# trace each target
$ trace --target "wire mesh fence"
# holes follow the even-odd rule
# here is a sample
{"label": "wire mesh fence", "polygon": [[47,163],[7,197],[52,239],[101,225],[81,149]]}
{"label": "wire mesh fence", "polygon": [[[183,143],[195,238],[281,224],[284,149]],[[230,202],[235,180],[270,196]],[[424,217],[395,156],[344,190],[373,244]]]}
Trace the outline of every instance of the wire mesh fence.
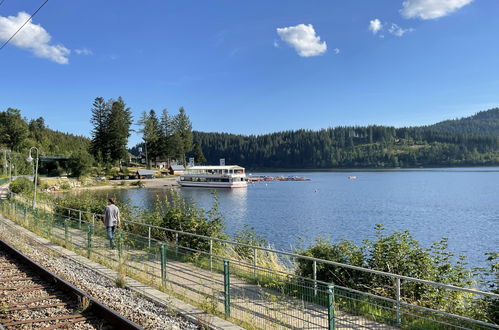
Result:
{"label": "wire mesh fence", "polygon": [[[274,250],[242,244],[126,221],[122,229],[115,234],[116,248],[112,248],[99,215],[67,208],[54,214],[55,207],[40,202],[35,210],[21,200],[12,199],[1,203],[2,212],[19,224],[54,242],[116,270],[119,275],[115,283],[122,286],[124,277],[129,276],[193,304],[212,314],[224,317],[247,328],[263,329],[270,328],[333,329],[348,328],[381,329],[403,328],[418,329],[491,329],[499,326],[484,321],[476,320],[462,315],[466,305],[456,305],[455,310],[440,309],[437,302],[428,302],[417,305],[404,300],[405,286],[416,284],[445,292],[440,299],[456,299],[456,293],[469,296],[469,303],[475,303],[477,291],[410,279],[382,272],[369,273],[386,279],[382,294],[366,292],[357,287],[322,282],[315,276],[320,259],[308,258],[315,278],[299,276],[284,268],[269,267],[271,258],[286,258],[286,263],[293,265],[300,256],[282,252],[277,256]],[[206,241],[201,250],[182,245],[186,236]],[[230,252],[239,248],[247,258],[235,258]],[[351,273],[367,271],[354,267],[340,269]],[[492,299],[498,298],[491,294]]]}

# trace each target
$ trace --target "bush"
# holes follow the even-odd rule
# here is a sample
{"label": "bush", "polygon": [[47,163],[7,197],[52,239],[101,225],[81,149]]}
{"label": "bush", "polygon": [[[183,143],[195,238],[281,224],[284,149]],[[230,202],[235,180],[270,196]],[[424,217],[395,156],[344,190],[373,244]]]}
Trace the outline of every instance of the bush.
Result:
{"label": "bush", "polygon": [[76,177],[80,177],[85,175],[90,172],[93,161],[94,161],[92,157],[89,153],[85,151],[79,150],[80,151],[73,152],[67,164],[68,169],[72,176]]}
{"label": "bush", "polygon": [[[265,238],[255,233],[253,227],[250,228],[246,223],[243,229],[238,231],[234,234],[233,241],[243,244],[256,246],[263,247],[268,244]],[[253,260],[253,249],[249,247],[235,245],[234,250],[237,254],[242,260],[251,261]]]}
{"label": "bush", "polygon": [[136,186],[141,188],[145,186],[144,182],[140,180],[139,181],[135,181],[130,184],[132,186]]}
{"label": "bush", "polygon": [[[215,194],[212,208],[208,212],[203,209],[198,209],[195,204],[183,198],[176,190],[170,189],[164,199],[157,198],[153,210],[143,210],[140,216],[140,221],[157,226],[206,236],[216,238],[228,238],[224,233],[224,228],[223,217],[219,211],[217,198]],[[179,235],[179,245],[189,248],[204,251],[209,251],[209,240],[201,238],[185,235]],[[161,231],[153,231],[152,234],[156,239],[174,241],[175,237],[173,233]],[[219,244],[214,244],[214,249],[218,248]]]}
{"label": "bush", "polygon": [[[385,234],[383,226],[377,224],[375,240],[366,240],[361,247],[350,241],[344,240],[334,244],[330,242],[319,239],[316,244],[298,253],[304,255],[396,274],[463,287],[468,287],[476,283],[471,270],[466,267],[465,257],[461,256],[457,257],[457,262],[454,255],[448,251],[447,239],[433,243],[431,247],[426,249],[421,247],[417,241],[413,239],[408,231],[395,232],[390,235]],[[438,309],[448,312],[479,318],[483,318],[482,307],[471,308],[476,302],[474,295],[450,290],[442,290],[429,285],[413,282],[404,282],[402,289],[402,295],[407,302],[415,303],[421,306]],[[394,298],[396,290],[395,281],[387,276],[382,276],[337,266],[317,263],[317,279],[323,281],[387,297]],[[307,260],[298,260],[297,274],[312,278],[312,262]]]}
{"label": "bush", "polygon": [[64,182],[60,185],[60,189],[65,190],[70,190],[71,188],[71,184],[70,186],[69,182]]}
{"label": "bush", "polygon": [[24,177],[19,177],[12,182],[9,187],[11,191],[17,194],[25,194],[33,191],[33,182],[32,182],[28,179]]}

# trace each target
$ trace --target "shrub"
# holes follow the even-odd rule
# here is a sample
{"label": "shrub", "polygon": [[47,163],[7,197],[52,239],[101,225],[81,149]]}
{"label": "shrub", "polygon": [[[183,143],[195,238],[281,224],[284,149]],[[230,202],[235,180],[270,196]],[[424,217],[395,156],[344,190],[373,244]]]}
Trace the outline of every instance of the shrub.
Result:
{"label": "shrub", "polygon": [[11,191],[17,194],[25,194],[33,191],[33,182],[32,182],[28,179],[24,177],[20,177],[16,179],[9,186]]}
{"label": "shrub", "polygon": [[[246,223],[243,229],[238,231],[234,234],[233,241],[244,244],[263,247],[269,243],[262,237],[255,233],[253,227],[250,228]],[[251,261],[253,258],[253,249],[249,247],[241,246],[237,245],[234,246],[234,250],[237,254],[242,260]]]}
{"label": "shrub", "polygon": [[65,190],[69,190],[71,189],[71,185],[67,182],[63,182],[60,186],[60,189]]}
{"label": "shrub", "polygon": [[[447,239],[433,243],[431,247],[426,249],[421,247],[417,241],[413,239],[408,231],[395,232],[390,235],[385,234],[383,226],[377,224],[375,240],[365,240],[361,247],[350,241],[341,241],[337,243],[333,243],[319,239],[316,244],[298,253],[304,255],[396,274],[463,287],[468,287],[476,283],[472,271],[466,268],[465,258],[461,256],[456,259],[454,255],[448,251]],[[475,304],[476,300],[473,295],[457,291],[441,290],[430,285],[414,282],[404,282],[402,288],[402,295],[407,302],[416,303],[421,306],[438,309],[449,312],[476,317],[483,315],[479,309],[469,307]],[[387,297],[395,298],[396,286],[395,281],[391,278],[337,266],[317,263],[317,279],[323,281],[360,290]],[[312,278],[312,262],[307,260],[298,260],[297,274]]]}
{"label": "shrub", "polygon": [[136,181],[133,182],[129,184],[132,186],[136,186],[141,188],[145,186],[144,182],[140,180]]}

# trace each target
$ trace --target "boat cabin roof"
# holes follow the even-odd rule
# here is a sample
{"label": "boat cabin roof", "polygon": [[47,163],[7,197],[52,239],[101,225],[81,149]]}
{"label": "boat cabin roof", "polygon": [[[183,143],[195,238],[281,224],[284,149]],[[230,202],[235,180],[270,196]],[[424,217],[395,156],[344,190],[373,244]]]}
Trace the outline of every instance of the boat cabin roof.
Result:
{"label": "boat cabin roof", "polygon": [[244,168],[240,166],[234,165],[229,165],[225,166],[197,166],[189,167],[188,170],[220,170],[243,169],[244,171]]}

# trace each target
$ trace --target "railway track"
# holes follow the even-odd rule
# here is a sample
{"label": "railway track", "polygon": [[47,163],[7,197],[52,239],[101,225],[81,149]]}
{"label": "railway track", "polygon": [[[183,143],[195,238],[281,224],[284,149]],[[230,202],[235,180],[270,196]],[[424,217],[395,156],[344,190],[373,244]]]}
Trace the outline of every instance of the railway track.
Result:
{"label": "railway track", "polygon": [[142,329],[138,326],[92,298],[71,284],[39,265],[0,239],[0,329],[120,329]]}

